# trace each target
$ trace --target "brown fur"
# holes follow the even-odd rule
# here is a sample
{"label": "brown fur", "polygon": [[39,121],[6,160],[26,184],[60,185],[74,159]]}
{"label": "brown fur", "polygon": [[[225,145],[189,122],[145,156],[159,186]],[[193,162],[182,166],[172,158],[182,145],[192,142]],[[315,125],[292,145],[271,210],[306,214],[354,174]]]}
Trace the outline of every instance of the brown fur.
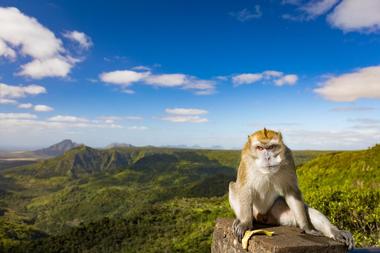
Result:
{"label": "brown fur", "polygon": [[265,127],[264,129],[254,132],[253,134],[249,136],[249,139],[255,139],[255,138],[259,141],[263,143],[266,143],[273,139],[277,139],[281,141],[282,141],[282,136],[280,132],[276,132],[272,130],[267,130]]}
{"label": "brown fur", "polygon": [[238,168],[238,173],[237,180],[238,180],[240,184],[244,184],[246,181],[246,175],[247,177],[246,169],[247,171],[245,160],[245,156],[247,156],[252,155],[251,146],[251,144],[253,140],[257,140],[265,146],[270,140],[274,139],[278,139],[283,146],[282,140],[282,136],[280,132],[276,132],[272,130],[268,130],[265,128],[261,130],[259,130],[248,136],[248,139],[243,148],[241,154],[241,161]]}

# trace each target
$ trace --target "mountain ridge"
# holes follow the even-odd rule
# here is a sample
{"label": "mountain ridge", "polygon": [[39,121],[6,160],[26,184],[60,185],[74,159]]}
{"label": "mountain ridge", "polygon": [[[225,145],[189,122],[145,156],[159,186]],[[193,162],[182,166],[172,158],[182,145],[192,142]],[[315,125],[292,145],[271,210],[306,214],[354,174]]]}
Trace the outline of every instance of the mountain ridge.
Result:
{"label": "mountain ridge", "polygon": [[[236,167],[241,152],[222,151],[145,148],[119,148],[103,151],[84,146],[79,146],[67,152],[61,157],[50,159],[51,164],[60,160],[75,161],[78,165],[87,166],[79,161],[83,158],[100,156],[105,167],[109,166],[113,154],[117,162],[117,153],[130,154],[130,165],[120,170],[106,170],[92,174],[79,174],[80,178],[76,179],[54,175],[48,178],[39,178],[22,174],[0,174],[15,179],[15,184],[26,188],[22,194],[10,195],[7,203],[12,206],[19,197],[23,201],[30,196],[23,209],[32,214],[34,227],[48,234],[46,238],[38,240],[20,238],[19,251],[48,252],[58,249],[69,251],[73,248],[93,252],[209,252],[215,217],[234,217],[227,200],[228,182],[234,180]],[[352,232],[359,247],[377,246],[380,241],[376,232],[380,222],[378,204],[380,200],[379,183],[380,145],[367,150],[335,152],[326,154],[318,152],[293,153],[299,162],[297,172],[301,189],[307,204],[321,211],[338,227]],[[26,225],[21,228],[27,234],[31,233]],[[3,231],[9,231],[7,226]]]}

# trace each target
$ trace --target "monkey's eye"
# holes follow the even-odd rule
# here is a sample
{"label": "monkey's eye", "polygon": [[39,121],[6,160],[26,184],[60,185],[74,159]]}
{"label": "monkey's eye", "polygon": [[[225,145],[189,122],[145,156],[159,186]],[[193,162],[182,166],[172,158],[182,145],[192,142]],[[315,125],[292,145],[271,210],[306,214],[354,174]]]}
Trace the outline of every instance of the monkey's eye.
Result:
{"label": "monkey's eye", "polygon": [[264,150],[263,149],[263,147],[259,146],[257,146],[256,149],[260,151]]}
{"label": "monkey's eye", "polygon": [[266,148],[269,150],[270,150],[274,148],[274,146],[272,145]]}

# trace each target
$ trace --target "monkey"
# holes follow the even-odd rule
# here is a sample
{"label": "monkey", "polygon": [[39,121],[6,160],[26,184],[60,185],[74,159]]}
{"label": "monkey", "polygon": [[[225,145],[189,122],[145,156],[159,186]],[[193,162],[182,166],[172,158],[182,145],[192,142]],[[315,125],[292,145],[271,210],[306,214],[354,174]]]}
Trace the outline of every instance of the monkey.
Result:
{"label": "monkey", "polygon": [[283,142],[282,133],[264,128],[248,136],[248,140],[243,147],[241,154],[241,160],[238,169],[236,182],[229,182],[229,202],[235,214],[236,218],[233,223],[232,228],[234,236],[241,242],[245,232],[253,228],[253,222],[262,223],[272,225],[297,226],[302,229],[304,233],[319,236],[325,236],[344,243],[351,250],[354,246],[354,242],[351,232],[340,230],[329,221],[327,217],[317,210],[307,206],[304,202],[298,183],[293,157],[291,151]]}

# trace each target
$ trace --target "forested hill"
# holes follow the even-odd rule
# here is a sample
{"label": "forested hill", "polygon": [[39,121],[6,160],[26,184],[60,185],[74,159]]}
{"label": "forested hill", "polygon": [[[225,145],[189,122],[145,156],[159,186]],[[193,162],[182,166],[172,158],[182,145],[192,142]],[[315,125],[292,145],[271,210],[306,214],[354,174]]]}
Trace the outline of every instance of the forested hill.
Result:
{"label": "forested hill", "polygon": [[96,149],[83,145],[65,152],[64,156],[41,161],[35,164],[12,169],[10,173],[22,175],[28,175],[40,178],[45,178],[61,176],[67,176],[74,178],[92,175],[103,172],[108,173],[113,173],[128,168],[132,168],[136,170],[140,170],[148,169],[152,172],[158,173],[161,171],[170,171],[176,168],[182,167],[189,169],[200,165],[210,167],[222,168],[224,167],[235,168],[240,158],[240,152],[236,151],[208,150],[195,150],[148,147],[139,148],[135,147],[120,147],[108,149]]}
{"label": "forested hill", "polygon": [[[5,170],[0,173],[0,252],[70,252],[74,250],[90,252],[209,252],[215,217],[232,215],[227,199],[228,182],[234,180],[241,151],[176,149],[168,148],[147,148],[125,147],[100,150],[84,146],[80,146],[66,152],[63,156],[29,165]],[[298,151],[294,152],[300,184],[307,202],[327,214],[334,223],[343,228],[353,231],[359,246],[380,244],[378,234],[374,233],[379,227],[379,155],[379,145],[369,150],[346,152],[332,152]]]}
{"label": "forested hill", "polygon": [[318,156],[317,158],[311,160],[298,169],[299,176],[303,178],[303,185],[313,186],[311,187],[339,186],[339,188],[344,188],[346,187],[354,189],[380,188],[380,144],[368,149],[369,150],[357,151],[334,152]]}
{"label": "forested hill", "polygon": [[318,209],[328,216],[339,227],[353,232],[358,246],[363,245],[375,245],[380,246],[380,144],[368,149],[369,150],[356,151],[335,152],[321,155],[298,168],[297,172],[299,179],[301,189],[304,195],[305,200],[309,205]]}
{"label": "forested hill", "polygon": [[[191,167],[191,164],[206,164],[214,166],[223,166],[233,168],[237,168],[240,158],[240,151],[234,150],[200,150],[150,147],[115,147],[107,149],[95,149],[84,145],[80,145],[65,152],[62,156],[41,161],[35,164],[20,167],[16,169],[12,169],[13,172],[43,178],[59,176],[67,176],[75,178],[85,175],[94,175],[101,172],[106,172],[111,173],[115,171],[119,171],[125,168],[150,168],[156,170],[164,169],[165,170],[170,170],[179,163],[185,164]],[[293,154],[297,165],[309,160],[327,151],[294,151]]]}

